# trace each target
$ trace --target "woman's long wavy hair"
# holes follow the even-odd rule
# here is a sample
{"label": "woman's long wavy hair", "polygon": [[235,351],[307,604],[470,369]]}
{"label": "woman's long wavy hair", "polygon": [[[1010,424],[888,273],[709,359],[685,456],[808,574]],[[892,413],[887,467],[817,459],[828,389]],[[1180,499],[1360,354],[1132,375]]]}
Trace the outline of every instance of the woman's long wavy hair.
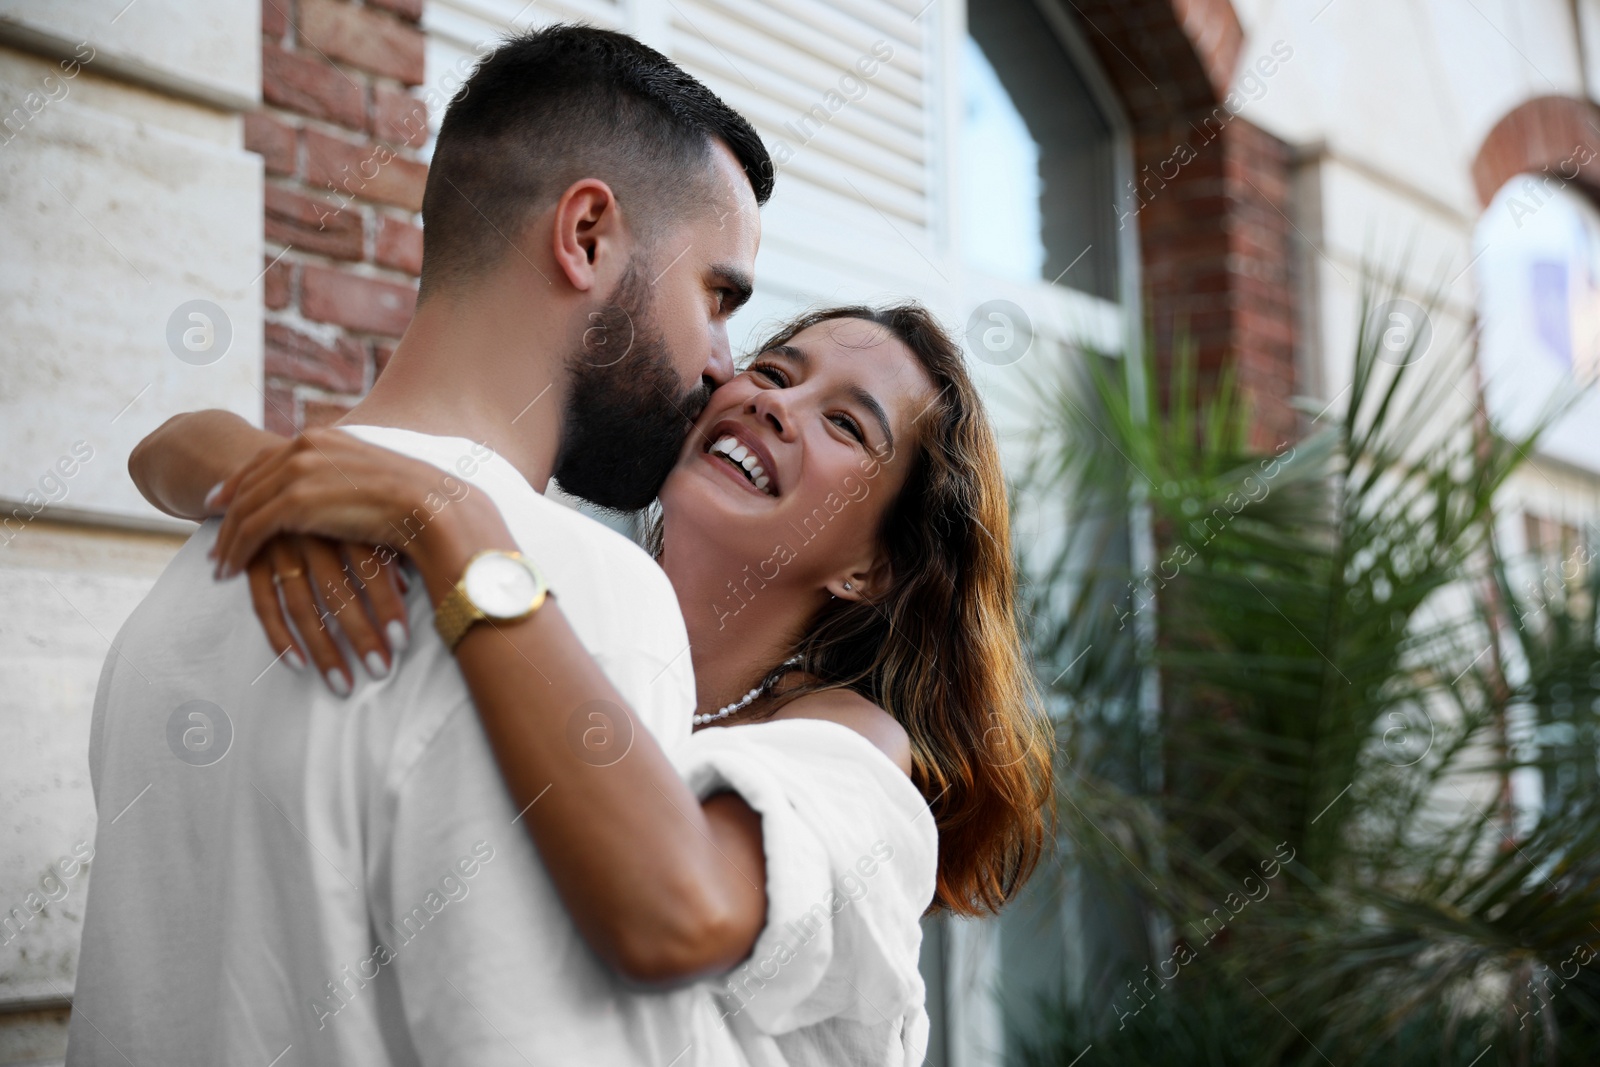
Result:
{"label": "woman's long wavy hair", "polygon": [[893,715],[911,737],[914,782],[929,803],[940,835],[935,907],[970,916],[996,910],[1013,896],[1038,862],[1049,832],[1053,732],[1043,712],[1019,630],[1007,491],[996,441],[960,349],[926,309],[910,302],[880,309],[853,305],[812,310],[781,328],[758,352],[784,344],[801,331],[829,320],[856,319],[877,324],[906,346],[931,377],[939,396],[919,418],[908,480],[886,515],[880,537],[889,561],[890,587],[869,601],[831,600],[812,621],[799,645],[800,670],[815,680],[797,687],[781,687],[783,703],[804,693],[842,687],[856,691]]}

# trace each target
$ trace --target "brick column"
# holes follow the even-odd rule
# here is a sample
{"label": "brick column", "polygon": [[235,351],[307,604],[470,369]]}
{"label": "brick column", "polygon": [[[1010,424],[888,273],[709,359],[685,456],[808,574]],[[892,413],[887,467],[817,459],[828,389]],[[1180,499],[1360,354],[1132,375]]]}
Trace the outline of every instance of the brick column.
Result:
{"label": "brick column", "polygon": [[263,108],[245,119],[246,146],[265,161],[265,426],[282,434],[331,422],[370,388],[412,315],[422,250],[419,216],[427,167],[415,155],[428,136],[425,107],[410,91],[424,79],[424,34],[419,25],[423,0],[262,0]]}
{"label": "brick column", "polygon": [[1289,403],[1295,391],[1296,297],[1293,275],[1295,233],[1288,217],[1291,155],[1288,146],[1226,107],[1244,36],[1230,0],[1080,0],[1071,7],[1125,105],[1134,129],[1134,189],[1143,278],[1164,397],[1176,337],[1194,346],[1203,382],[1230,365],[1253,410],[1252,445],[1269,450],[1297,435],[1297,415]]}
{"label": "brick column", "polygon": [[1289,146],[1247,121],[1235,116],[1208,141],[1188,122],[1140,134],[1136,141],[1136,164],[1153,170],[1171,158],[1176,144],[1194,148],[1195,155],[1174,181],[1152,191],[1140,213],[1140,240],[1143,277],[1163,388],[1176,340],[1193,345],[1202,384],[1229,365],[1252,408],[1251,445],[1270,451],[1297,437],[1297,415],[1290,402],[1295,392],[1296,303],[1292,272],[1294,231],[1289,219]]}

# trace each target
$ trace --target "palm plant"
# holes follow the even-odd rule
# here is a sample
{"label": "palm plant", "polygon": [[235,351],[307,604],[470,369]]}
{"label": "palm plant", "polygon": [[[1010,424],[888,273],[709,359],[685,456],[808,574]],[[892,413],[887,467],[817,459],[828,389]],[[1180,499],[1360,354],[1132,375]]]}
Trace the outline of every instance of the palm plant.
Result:
{"label": "palm plant", "polygon": [[[1517,587],[1493,540],[1495,495],[1532,450],[1536,433],[1513,439],[1491,427],[1469,385],[1472,356],[1390,348],[1373,312],[1390,294],[1379,287],[1364,300],[1350,388],[1299,439],[1265,455],[1248,447],[1249,413],[1227,375],[1201,389],[1189,354],[1173,357],[1165,399],[1139,387],[1154,363],[1088,358],[1042,410],[1033,461],[1018,480],[1018,501],[1050,501],[1071,517],[1066,537],[1024,560],[1037,656],[1062,720],[1061,818],[1072,868],[1090,871],[1144,908],[1152,938],[1126,958],[1131,992],[1060,1006],[1054,1044],[1033,1050],[1038,1062],[1068,1062],[1094,1039],[1120,1063],[1149,1063],[1128,1026],[1183,1042],[1219,1024],[1203,1063],[1410,1062],[1590,1062],[1600,1034],[1600,932],[1600,798],[1594,790],[1600,703],[1599,568],[1590,568],[1588,593],[1565,584]],[[1508,782],[1515,772],[1547,783],[1539,810],[1514,811]]]}

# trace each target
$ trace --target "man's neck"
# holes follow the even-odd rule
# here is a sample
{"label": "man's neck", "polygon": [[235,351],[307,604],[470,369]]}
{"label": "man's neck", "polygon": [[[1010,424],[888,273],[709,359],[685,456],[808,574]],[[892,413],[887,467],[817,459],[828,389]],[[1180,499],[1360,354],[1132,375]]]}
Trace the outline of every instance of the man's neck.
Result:
{"label": "man's neck", "polygon": [[501,314],[495,309],[517,309],[522,301],[477,299],[467,304],[440,296],[420,305],[390,361],[369,392],[340,422],[347,424],[386,426],[439,436],[457,436],[484,443],[513,465],[537,491],[543,492],[553,471],[559,447],[566,384],[556,343],[532,349],[528,337],[557,337],[557,332],[516,313]]}

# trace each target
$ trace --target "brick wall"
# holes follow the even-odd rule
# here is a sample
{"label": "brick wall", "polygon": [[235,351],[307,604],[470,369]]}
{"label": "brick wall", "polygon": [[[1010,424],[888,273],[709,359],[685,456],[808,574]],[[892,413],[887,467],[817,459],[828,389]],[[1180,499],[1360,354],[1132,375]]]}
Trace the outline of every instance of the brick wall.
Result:
{"label": "brick wall", "polygon": [[1230,0],[1081,0],[1074,7],[1085,34],[1122,99],[1133,126],[1136,203],[1147,317],[1151,320],[1163,396],[1177,337],[1193,344],[1204,380],[1228,365],[1232,367],[1253,409],[1252,444],[1269,450],[1297,435],[1297,414],[1289,403],[1295,392],[1296,301],[1289,196],[1291,153],[1287,145],[1223,107],[1244,38]]}
{"label": "brick wall", "polygon": [[331,422],[371,386],[412,314],[422,249],[419,218],[426,168],[415,156],[427,137],[425,106],[411,92],[424,78],[424,35],[419,25],[423,0],[262,0],[263,108],[245,119],[246,146],[265,162],[265,426],[284,433]]}

